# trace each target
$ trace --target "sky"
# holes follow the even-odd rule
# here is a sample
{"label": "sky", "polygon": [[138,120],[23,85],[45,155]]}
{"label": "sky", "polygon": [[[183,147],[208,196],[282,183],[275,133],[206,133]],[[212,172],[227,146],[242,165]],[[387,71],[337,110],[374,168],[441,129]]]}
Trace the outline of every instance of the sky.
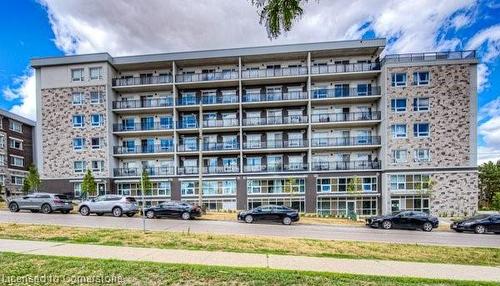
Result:
{"label": "sky", "polygon": [[421,0],[415,1],[393,0],[309,0],[304,5],[304,14],[295,22],[291,31],[271,41],[268,37],[265,27],[259,24],[259,15],[250,0],[54,0],[0,0],[0,25],[5,28],[0,30],[0,107],[35,120],[36,101],[35,96],[35,81],[29,62],[30,58],[101,52],[108,52],[113,56],[264,45],[342,40],[380,37],[387,38],[386,53],[400,53],[477,49],[480,62],[478,66],[478,158],[480,163],[490,160],[500,160],[500,0]]}

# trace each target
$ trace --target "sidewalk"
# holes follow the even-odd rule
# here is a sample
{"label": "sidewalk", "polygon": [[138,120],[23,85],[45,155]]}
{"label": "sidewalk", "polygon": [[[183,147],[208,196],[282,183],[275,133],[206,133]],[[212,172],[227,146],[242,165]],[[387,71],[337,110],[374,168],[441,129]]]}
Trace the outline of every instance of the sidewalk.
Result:
{"label": "sidewalk", "polygon": [[199,251],[168,249],[121,247],[48,242],[13,240],[6,240],[0,239],[0,252],[11,252],[25,254],[110,259],[167,263],[190,264],[211,265],[241,267],[256,267],[278,269],[316,271],[385,276],[413,277],[458,280],[493,281],[500,282],[500,267],[477,266],[442,264],[374,260],[322,258],[294,256],[255,254],[225,252]]}

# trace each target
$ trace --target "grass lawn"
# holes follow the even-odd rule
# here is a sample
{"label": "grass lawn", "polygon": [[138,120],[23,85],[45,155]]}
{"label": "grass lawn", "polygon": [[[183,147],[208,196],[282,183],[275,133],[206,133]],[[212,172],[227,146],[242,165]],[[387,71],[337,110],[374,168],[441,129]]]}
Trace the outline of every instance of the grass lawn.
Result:
{"label": "grass lawn", "polygon": [[151,248],[162,248],[255,253],[280,254],[304,256],[327,257],[362,259],[373,259],[424,262],[500,266],[500,248],[477,248],[434,246],[344,241],[334,241],[303,239],[232,235],[221,235],[156,231],[145,234],[141,231],[135,230],[100,229],[39,225],[13,224],[0,224],[0,238],[10,239],[39,240],[119,246],[129,246]]}
{"label": "grass lawn", "polygon": [[[437,285],[441,286],[456,285],[499,285],[491,283],[468,282],[411,278],[399,278],[343,274],[260,269],[189,265],[168,264],[145,262],[134,262],[98,259],[74,258],[55,257],[5,253],[0,253],[0,277],[7,278],[46,277],[52,279],[53,283],[46,283],[52,285],[69,285],[68,281],[75,281],[81,277],[92,278],[118,279],[112,284],[127,285],[276,285],[363,285],[369,286],[382,285],[392,286],[421,285]],[[43,285],[34,283],[23,283],[16,282],[8,285]],[[96,282],[89,285],[97,285]]]}

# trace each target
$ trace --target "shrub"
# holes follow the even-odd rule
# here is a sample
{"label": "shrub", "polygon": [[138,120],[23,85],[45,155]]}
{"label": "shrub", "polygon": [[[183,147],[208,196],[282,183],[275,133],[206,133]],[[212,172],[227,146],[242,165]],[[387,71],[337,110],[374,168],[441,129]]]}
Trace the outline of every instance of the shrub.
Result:
{"label": "shrub", "polygon": [[492,208],[495,210],[500,211],[500,192],[496,192],[493,197],[492,204]]}

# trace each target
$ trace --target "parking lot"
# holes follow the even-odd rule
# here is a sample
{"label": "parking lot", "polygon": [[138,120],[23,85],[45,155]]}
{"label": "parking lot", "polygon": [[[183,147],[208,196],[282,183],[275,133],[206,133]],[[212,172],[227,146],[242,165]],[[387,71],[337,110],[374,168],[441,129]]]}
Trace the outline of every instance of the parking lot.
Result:
{"label": "parking lot", "polygon": [[[489,234],[479,235],[468,233],[442,232],[431,232],[399,230],[385,230],[360,227],[325,225],[314,225],[296,224],[289,226],[273,223],[260,223],[248,224],[237,222],[235,213],[235,221],[216,221],[194,220],[185,221],[176,219],[162,219],[146,220],[147,230],[156,231],[196,232],[205,233],[251,235],[334,240],[349,240],[356,241],[422,244],[457,246],[492,247],[500,248],[500,235]],[[141,217],[122,217],[118,218],[109,216],[92,216],[84,217],[77,214],[64,215],[56,213],[45,215],[45,214],[25,212],[13,213],[6,211],[0,211],[0,223],[16,223],[39,224],[99,228],[138,229],[143,229],[143,222]]]}

